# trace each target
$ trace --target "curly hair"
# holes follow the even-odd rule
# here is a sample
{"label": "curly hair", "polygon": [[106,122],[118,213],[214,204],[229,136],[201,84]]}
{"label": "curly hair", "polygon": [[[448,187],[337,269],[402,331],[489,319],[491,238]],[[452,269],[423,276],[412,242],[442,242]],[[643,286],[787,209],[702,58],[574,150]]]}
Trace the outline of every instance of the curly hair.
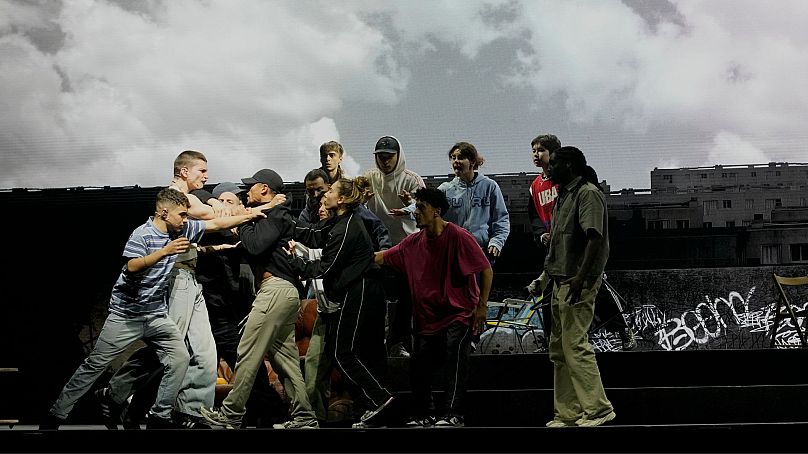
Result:
{"label": "curly hair", "polygon": [[181,206],[189,208],[190,204],[189,200],[185,194],[173,188],[164,188],[157,194],[156,201],[156,208],[158,209],[165,206]]}
{"label": "curly hair", "polygon": [[444,217],[449,208],[449,204],[445,193],[437,188],[424,187],[417,190],[413,195],[415,199],[428,204],[435,208],[440,209],[441,217]]}

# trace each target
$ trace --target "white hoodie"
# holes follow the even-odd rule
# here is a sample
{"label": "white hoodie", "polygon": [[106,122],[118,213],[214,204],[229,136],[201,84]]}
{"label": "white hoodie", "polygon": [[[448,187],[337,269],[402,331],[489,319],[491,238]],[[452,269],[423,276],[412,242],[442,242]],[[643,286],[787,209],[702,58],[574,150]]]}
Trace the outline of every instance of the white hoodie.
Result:
{"label": "white hoodie", "polygon": [[367,206],[388,228],[393,245],[397,244],[408,235],[418,231],[415,221],[409,216],[392,216],[388,214],[390,209],[403,208],[408,205],[401,201],[398,195],[404,189],[412,195],[416,190],[425,186],[421,177],[416,173],[406,169],[405,159],[401,142],[397,140],[401,149],[398,153],[398,161],[394,170],[388,174],[384,174],[378,167],[366,171],[364,176],[370,181],[371,189],[375,195],[367,202]]}

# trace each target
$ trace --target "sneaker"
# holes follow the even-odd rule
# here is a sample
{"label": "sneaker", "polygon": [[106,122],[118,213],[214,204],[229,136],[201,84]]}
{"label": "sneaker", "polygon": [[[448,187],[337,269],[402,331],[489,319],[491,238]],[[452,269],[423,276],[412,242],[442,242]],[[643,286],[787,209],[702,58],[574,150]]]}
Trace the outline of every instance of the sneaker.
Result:
{"label": "sneaker", "polygon": [[165,418],[159,417],[151,413],[150,412],[147,418],[146,429],[149,430],[175,429],[179,427],[169,418]]}
{"label": "sneaker", "polygon": [[382,424],[375,424],[371,421],[365,422],[359,421],[361,422],[354,423],[351,427],[355,429],[381,428],[387,427],[386,425]]}
{"label": "sneaker", "polygon": [[448,427],[464,427],[464,421],[463,417],[459,416],[447,416],[435,422],[435,427],[443,428]]}
{"label": "sneaker", "polygon": [[384,410],[387,406],[391,404],[394,399],[392,396],[381,405],[377,408],[373,410],[368,410],[361,416],[360,421],[362,422],[366,422],[377,415]]}
{"label": "sneaker", "polygon": [[177,426],[182,429],[211,429],[212,427],[204,422],[204,420],[202,417],[196,416],[181,412],[174,412],[172,415],[172,419]]}
{"label": "sneaker", "polygon": [[40,423],[39,428],[40,431],[58,430],[59,426],[65,423],[66,420],[58,417],[49,412],[47,412],[43,419]]}
{"label": "sneaker", "polygon": [[300,420],[296,419],[292,419],[283,423],[273,424],[273,429],[315,429],[320,427],[316,419],[306,419]]}
{"label": "sneaker", "polygon": [[627,328],[621,331],[620,335],[622,343],[622,348],[625,352],[636,348],[637,344],[635,333],[631,327],[627,327]]}
{"label": "sneaker", "polygon": [[602,425],[606,423],[615,419],[616,415],[614,411],[611,411],[603,416],[597,418],[589,419],[585,417],[580,419],[576,422],[579,427],[593,427]]}
{"label": "sneaker", "polygon": [[388,357],[394,357],[409,358],[411,354],[407,351],[402,342],[400,342],[395,344],[390,347]]}
{"label": "sneaker", "polygon": [[558,419],[553,419],[545,424],[546,427],[551,428],[571,427],[575,427],[577,423],[573,422],[566,422],[562,420]]}
{"label": "sneaker", "polygon": [[242,419],[241,417],[227,415],[220,409],[213,409],[215,408],[208,409],[204,407],[200,407],[200,412],[205,421],[214,426],[223,427],[227,429],[238,429],[241,427]]}
{"label": "sneaker", "polygon": [[405,423],[405,427],[416,428],[424,428],[433,427],[436,422],[434,417],[430,416],[425,416],[427,417],[414,418],[409,421]]}
{"label": "sneaker", "polygon": [[121,414],[125,406],[114,401],[110,395],[111,391],[108,387],[95,390],[94,395],[99,405],[104,425],[111,430],[118,430],[118,425],[121,421]]}

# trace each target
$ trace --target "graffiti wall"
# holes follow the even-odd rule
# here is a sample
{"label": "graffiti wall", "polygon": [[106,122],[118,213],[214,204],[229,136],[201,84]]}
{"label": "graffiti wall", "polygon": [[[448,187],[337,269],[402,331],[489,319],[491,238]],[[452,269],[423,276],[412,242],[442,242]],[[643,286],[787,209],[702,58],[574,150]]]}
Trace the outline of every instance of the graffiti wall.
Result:
{"label": "graffiti wall", "polygon": [[[779,293],[772,273],[787,276],[808,276],[808,266],[789,266],[784,267],[715,268],[636,271],[611,271],[607,273],[607,280],[619,298],[625,303],[624,318],[637,334],[638,350],[734,349],[769,348]],[[774,329],[775,348],[798,347],[801,341],[791,317],[785,316]],[[805,312],[808,307],[808,288],[793,287],[785,289],[798,316],[797,320],[800,326],[806,326]],[[621,338],[615,333],[603,329],[591,335],[592,343],[598,351],[621,350]]]}

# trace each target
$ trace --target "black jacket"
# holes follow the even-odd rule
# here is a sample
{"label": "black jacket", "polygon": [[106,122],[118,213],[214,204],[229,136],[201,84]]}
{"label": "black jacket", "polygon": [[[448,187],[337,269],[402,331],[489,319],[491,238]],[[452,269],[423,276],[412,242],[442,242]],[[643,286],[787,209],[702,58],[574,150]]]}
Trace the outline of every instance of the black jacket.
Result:
{"label": "black jacket", "polygon": [[247,259],[256,277],[256,286],[259,286],[264,271],[268,271],[273,275],[291,282],[298,290],[302,296],[304,291],[303,285],[287,260],[284,248],[288,247],[288,241],[294,238],[295,221],[290,212],[288,203],[264,211],[268,218],[249,222],[239,227],[239,235],[241,243],[247,254]]}
{"label": "black jacket", "polygon": [[322,258],[317,260],[307,261],[297,256],[287,256],[288,261],[302,279],[323,279],[326,296],[330,301],[341,304],[351,284],[365,276],[376,276],[380,269],[373,261],[373,246],[362,220],[355,209],[342,215],[327,219],[334,220],[331,225],[327,223],[309,224],[300,221],[295,231],[295,240],[313,248],[322,248]]}

